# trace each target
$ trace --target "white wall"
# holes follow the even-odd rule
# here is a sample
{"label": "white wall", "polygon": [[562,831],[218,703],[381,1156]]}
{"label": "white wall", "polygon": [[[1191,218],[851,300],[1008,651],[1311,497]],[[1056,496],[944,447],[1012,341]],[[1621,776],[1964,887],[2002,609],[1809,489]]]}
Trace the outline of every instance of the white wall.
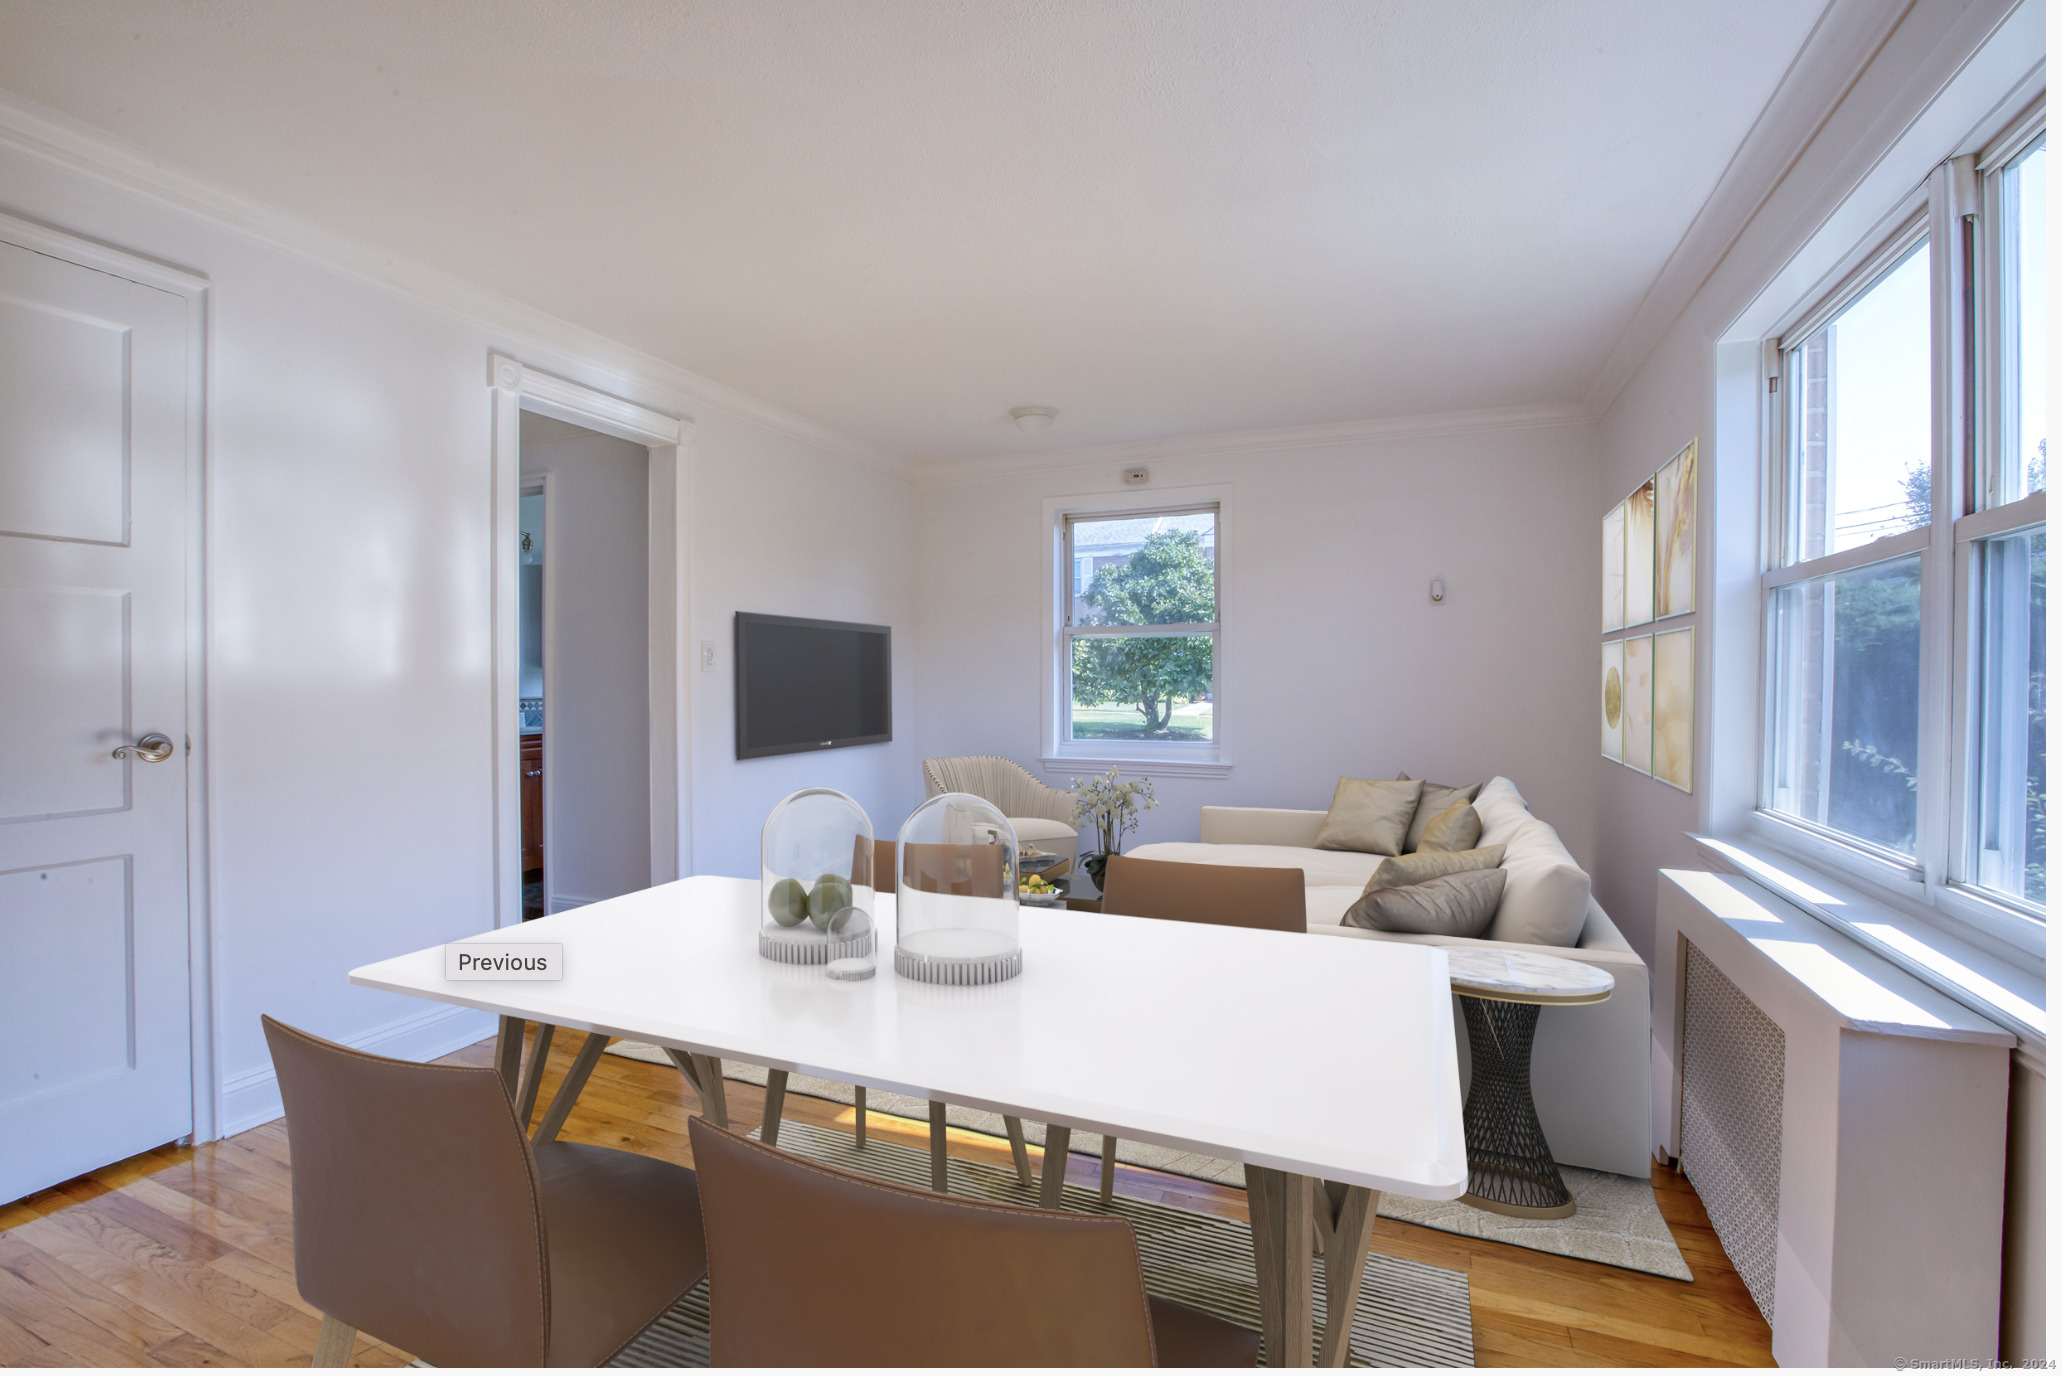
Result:
{"label": "white wall", "polygon": [[647,620],[649,452],[642,445],[527,412],[521,417],[521,473],[546,478],[545,698],[546,911],[557,912],[650,886],[650,724],[647,679],[649,629]]}
{"label": "white wall", "polygon": [[692,414],[689,640],[717,639],[723,673],[690,675],[694,854],[699,868],[748,873],[766,807],[803,781],[847,788],[885,815],[919,795],[910,737],[907,643],[903,641],[895,743],[741,766],[729,758],[728,614],[738,607],[909,624],[908,485],[771,426],[704,407],[530,333],[490,325],[247,236],[203,215],[0,143],[0,209],[173,264],[211,281],[206,499],[209,650],[206,733],[212,901],[194,920],[211,926],[222,1130],[241,1130],[280,1112],[257,1016],[268,1011],[317,1033],[391,1055],[436,1056],[490,1032],[488,1018],[346,985],[350,967],[482,931],[493,926],[489,350],[672,414]]}
{"label": "white wall", "polygon": [[[1604,513],[1695,438],[1699,449],[1699,549],[1698,614],[1689,622],[1671,618],[1668,630],[1692,624],[1700,681],[1710,681],[1702,661],[1713,652],[1711,562],[1708,553],[1715,465],[1738,463],[1737,453],[1715,451],[1707,419],[1712,409],[1714,335],[1700,339],[1696,331],[1677,327],[1650,356],[1602,423],[1600,481],[1592,499],[1586,544],[1601,570],[1601,523]],[[1642,958],[1652,964],[1657,877],[1660,868],[1703,869],[1705,864],[1684,833],[1698,830],[1698,798],[1605,758],[1594,742],[1584,770],[1594,774],[1598,847],[1592,891]],[[1593,587],[1589,642],[1600,646],[1601,590]],[[1708,791],[1712,786],[1707,770],[1693,770],[1693,788]],[[1593,737],[1599,707],[1592,701],[1589,717]],[[1708,695],[1699,692],[1699,714],[1708,713]],[[1650,628],[1629,628],[1628,635]]]}
{"label": "white wall", "polygon": [[[892,836],[923,795],[917,751],[918,668],[913,501],[911,487],[717,411],[697,425],[694,491],[697,536],[693,553],[689,691],[693,699],[694,867],[700,873],[757,875],[760,826],[775,803],[803,786],[829,786],[848,792],[867,810],[877,836]],[[891,628],[893,740],[878,744],[742,760],[735,758],[732,617],[740,611],[884,624]],[[700,656],[702,641],[714,642],[715,669],[703,673]]]}
{"label": "white wall", "polygon": [[[1400,770],[1458,784],[1508,774],[1586,866],[1593,851],[1590,709],[1594,582],[1591,495],[1595,489],[1595,431],[1579,425],[1391,437],[1296,451],[1155,456],[1149,490],[1223,484],[1223,685],[1218,706],[1234,768],[1226,779],[1156,777],[1160,810],[1147,814],[1136,841],[1197,839],[1202,804],[1327,808],[1338,776],[1394,777]],[[994,476],[962,473],[921,488],[919,594],[923,629],[917,739],[924,756],[998,753],[1039,772],[1041,687],[1053,649],[1041,639],[1041,602],[1051,585],[1051,538],[1040,513],[1045,499],[1124,490],[1115,464]],[[1429,602],[1432,579],[1446,581],[1445,602]],[[1077,769],[1058,768],[1044,777],[1062,787]]]}

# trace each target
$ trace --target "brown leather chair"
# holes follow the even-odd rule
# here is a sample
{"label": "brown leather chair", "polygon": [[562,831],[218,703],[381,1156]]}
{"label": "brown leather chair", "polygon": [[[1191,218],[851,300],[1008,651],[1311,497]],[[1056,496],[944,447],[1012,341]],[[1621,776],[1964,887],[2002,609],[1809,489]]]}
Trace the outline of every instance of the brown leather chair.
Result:
{"label": "brown leather chair", "polygon": [[1115,855],[1109,858],[1103,881],[1101,911],[1106,913],[1303,933],[1306,929],[1304,876],[1300,869],[1210,865],[1151,860]]}
{"label": "brown leather chair", "polygon": [[802,1366],[977,1366],[1138,1365],[1253,1366],[1261,1335],[1145,1292],[1135,1237],[1124,1219],[1019,1208],[947,1197],[869,1179],[788,1155],[693,1118],[689,1125],[698,1173],[706,1184],[704,1223],[710,1254],[711,1365]]}
{"label": "brown leather chair", "polygon": [[346,1366],[357,1330],[439,1366],[601,1365],[639,1335],[707,1273],[696,1173],[657,1159],[596,1146],[526,1142],[503,1082],[493,1069],[417,1064],[370,1055],[317,1038],[267,1017],[263,1021],[286,1110],[291,1150],[296,1282],[303,1298],[324,1313],[314,1364]]}
{"label": "brown leather chair", "polygon": [[[1301,869],[1224,866],[1150,860],[1114,855],[1108,861],[1103,880],[1101,909],[1103,913],[1300,933],[1307,932],[1304,875]],[[1100,1184],[1101,1200],[1107,1205],[1113,1193],[1117,1138],[1104,1136]]]}

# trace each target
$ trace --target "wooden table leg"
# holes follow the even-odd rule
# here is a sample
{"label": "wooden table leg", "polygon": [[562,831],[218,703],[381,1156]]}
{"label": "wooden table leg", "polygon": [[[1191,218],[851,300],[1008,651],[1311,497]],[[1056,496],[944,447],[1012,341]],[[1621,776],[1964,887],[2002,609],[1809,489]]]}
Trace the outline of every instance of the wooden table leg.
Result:
{"label": "wooden table leg", "polygon": [[1051,1123],[1046,1128],[1040,1199],[1041,1206],[1050,1209],[1059,1209],[1062,1205],[1062,1192],[1065,1180],[1072,1128]]}
{"label": "wooden table leg", "polygon": [[588,1035],[532,1137],[533,1144],[554,1141],[566,1120],[610,1039],[608,1034],[596,1032]]}
{"label": "wooden table leg", "polygon": [[929,1137],[931,1180],[933,1190],[942,1193],[947,1193],[946,1145],[947,1138],[946,1105],[941,1101],[931,1100],[929,1104]]}
{"label": "wooden table leg", "polygon": [[854,1105],[855,1109],[854,1138],[855,1148],[862,1150],[866,1147],[867,1121],[867,1088],[863,1085],[855,1085],[854,1090]]}
{"label": "wooden table leg", "polygon": [[1249,1164],[1245,1166],[1251,1230],[1263,1325],[1266,1363],[1271,1366],[1310,1366],[1312,1361],[1313,1308],[1310,1233],[1315,1182],[1309,1177]]}
{"label": "wooden table leg", "polygon": [[769,1068],[761,1130],[761,1141],[769,1147],[777,1145],[789,1073],[783,1070]]}
{"label": "wooden table leg", "polygon": [[319,1327],[310,1367],[349,1367],[357,1330],[325,1313]]}
{"label": "wooden table leg", "polygon": [[1312,1194],[1325,1263],[1327,1299],[1327,1318],[1317,1357],[1318,1366],[1343,1367],[1349,1356],[1352,1325],[1362,1289],[1371,1227],[1379,1205],[1379,1192],[1363,1187],[1327,1182]]}
{"label": "wooden table leg", "polygon": [[525,1024],[523,1019],[502,1015],[498,1020],[497,1040],[495,1052],[495,1066],[513,1103],[516,1097],[524,1042]]}
{"label": "wooden table leg", "polygon": [[521,1079],[520,1091],[517,1097],[516,1110],[518,1119],[527,1131],[534,1112],[544,1070],[556,1029],[554,1025],[539,1023]]}
{"label": "wooden table leg", "polygon": [[1112,1203],[1118,1139],[1115,1134],[1103,1134],[1099,1191],[1101,1206],[1107,1207]]}
{"label": "wooden table leg", "polygon": [[706,1092],[703,1087],[699,1067],[691,1054],[677,1049],[668,1047],[663,1049],[700,1098],[706,1099]]}
{"label": "wooden table leg", "polygon": [[727,1101],[721,1059],[708,1055],[695,1055],[691,1058],[701,1071],[698,1089],[702,1097],[704,1117],[716,1126],[728,1129]]}
{"label": "wooden table leg", "polygon": [[1013,1160],[1020,1185],[1027,1187],[1032,1186],[1033,1180],[1025,1135],[1021,1118],[1005,1115],[1003,1119],[1011,1148]]}

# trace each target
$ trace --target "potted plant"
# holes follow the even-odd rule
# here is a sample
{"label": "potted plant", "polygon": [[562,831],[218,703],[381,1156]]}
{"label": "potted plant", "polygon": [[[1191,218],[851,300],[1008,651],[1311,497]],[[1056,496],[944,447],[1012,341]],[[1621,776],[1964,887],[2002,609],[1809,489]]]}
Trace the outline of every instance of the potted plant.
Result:
{"label": "potted plant", "polygon": [[1104,775],[1070,780],[1075,797],[1070,820],[1078,827],[1093,825],[1097,840],[1095,851],[1082,858],[1081,867],[1100,890],[1109,855],[1120,853],[1124,837],[1137,825],[1139,813],[1158,807],[1150,779],[1121,780],[1115,765]]}

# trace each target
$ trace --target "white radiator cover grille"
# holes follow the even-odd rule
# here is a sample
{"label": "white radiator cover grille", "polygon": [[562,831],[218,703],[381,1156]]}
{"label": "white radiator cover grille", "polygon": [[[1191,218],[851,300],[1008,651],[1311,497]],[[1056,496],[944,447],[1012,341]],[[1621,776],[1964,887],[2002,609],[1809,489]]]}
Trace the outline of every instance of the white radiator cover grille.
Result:
{"label": "white radiator cover grille", "polygon": [[1778,1229],[1785,1062],[1785,1034],[1697,949],[1688,942],[1681,1047],[1681,1165],[1708,1212],[1718,1239],[1766,1320],[1773,1324]]}

